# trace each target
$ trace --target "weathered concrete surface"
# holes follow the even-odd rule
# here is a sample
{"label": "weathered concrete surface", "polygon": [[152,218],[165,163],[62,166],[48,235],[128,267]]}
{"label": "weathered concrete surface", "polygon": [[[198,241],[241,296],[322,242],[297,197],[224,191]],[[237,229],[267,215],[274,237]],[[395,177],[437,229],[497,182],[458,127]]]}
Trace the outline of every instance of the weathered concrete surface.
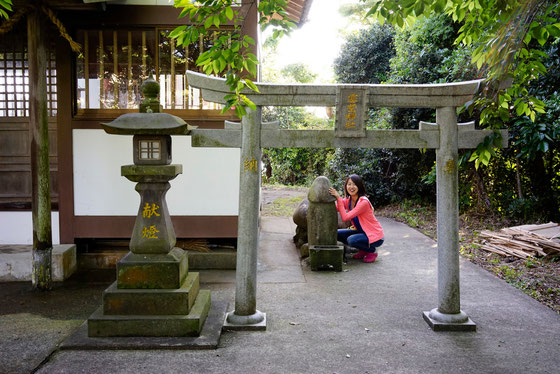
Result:
{"label": "weathered concrete surface", "polygon": [[[24,281],[31,280],[32,254],[32,247],[25,245],[4,245],[0,247],[0,281]],[[56,282],[65,280],[73,274],[77,269],[76,246],[74,245],[63,244],[53,246],[52,253],[52,280]]]}
{"label": "weathered concrete surface", "polygon": [[[38,373],[116,373],[181,372],[198,373],[493,373],[556,373],[560,364],[560,316],[479,267],[461,260],[461,306],[478,325],[477,333],[434,333],[424,321],[421,313],[437,304],[437,251],[435,242],[404,225],[380,218],[386,234],[386,240],[375,263],[368,264],[350,259],[343,272],[311,272],[307,266],[300,266],[291,238],[295,226],[289,218],[263,217],[260,237],[258,272],[258,308],[268,314],[267,332],[228,332],[223,334],[218,349],[209,351],[57,351],[39,368]],[[100,304],[101,292],[108,284],[74,284],[70,282],[48,294],[29,292],[30,285],[19,283],[4,283],[0,285],[0,366],[5,373],[26,373],[39,365],[65,336],[80,325]],[[203,287],[212,290],[212,298],[233,301],[235,281],[231,271],[201,271]],[[286,275],[275,279],[264,279],[271,273]]]}

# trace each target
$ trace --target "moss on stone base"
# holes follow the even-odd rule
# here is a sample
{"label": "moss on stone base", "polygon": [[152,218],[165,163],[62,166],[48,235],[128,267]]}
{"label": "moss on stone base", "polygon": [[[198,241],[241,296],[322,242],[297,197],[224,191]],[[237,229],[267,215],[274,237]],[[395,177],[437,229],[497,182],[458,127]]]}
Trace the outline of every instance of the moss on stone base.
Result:
{"label": "moss on stone base", "polygon": [[343,246],[309,246],[309,260],[310,266],[313,271],[322,270],[327,270],[342,271],[342,267],[344,248]]}

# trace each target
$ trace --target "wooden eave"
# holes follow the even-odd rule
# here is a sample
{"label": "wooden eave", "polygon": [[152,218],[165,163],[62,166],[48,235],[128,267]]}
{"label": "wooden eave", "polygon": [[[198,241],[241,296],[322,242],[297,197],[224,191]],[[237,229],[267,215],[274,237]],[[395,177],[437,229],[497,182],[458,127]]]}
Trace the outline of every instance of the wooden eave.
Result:
{"label": "wooden eave", "polygon": [[308,14],[313,0],[289,0],[287,6],[287,11],[291,19],[300,27],[307,21]]}
{"label": "wooden eave", "polygon": [[[287,7],[286,9],[291,20],[293,20],[300,28],[307,20],[308,14],[313,0],[288,0]],[[95,11],[100,9],[100,2],[86,3],[82,0],[46,0],[47,4],[54,9],[65,10],[81,10],[83,11],[88,10]],[[15,5],[28,3],[30,0],[14,0]],[[111,4],[109,1],[107,4]]]}

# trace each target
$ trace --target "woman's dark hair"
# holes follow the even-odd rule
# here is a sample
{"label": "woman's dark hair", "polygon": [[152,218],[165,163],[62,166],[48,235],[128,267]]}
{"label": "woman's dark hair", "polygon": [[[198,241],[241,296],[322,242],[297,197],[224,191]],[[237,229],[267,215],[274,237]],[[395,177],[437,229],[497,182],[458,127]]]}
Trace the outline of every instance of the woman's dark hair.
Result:
{"label": "woman's dark hair", "polygon": [[347,186],[348,180],[352,180],[353,183],[357,186],[358,190],[358,198],[364,196],[367,198],[366,191],[362,179],[359,175],[353,174],[346,179],[346,180],[344,184],[344,191],[346,195],[347,196],[351,196],[350,195],[347,190]]}

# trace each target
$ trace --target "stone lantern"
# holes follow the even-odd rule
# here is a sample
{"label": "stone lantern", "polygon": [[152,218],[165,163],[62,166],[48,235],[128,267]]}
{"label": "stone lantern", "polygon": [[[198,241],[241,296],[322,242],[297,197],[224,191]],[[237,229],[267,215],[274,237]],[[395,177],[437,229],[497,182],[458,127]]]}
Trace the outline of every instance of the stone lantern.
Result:
{"label": "stone lantern", "polygon": [[145,99],[140,108],[140,113],[131,113],[123,115],[111,122],[100,124],[108,134],[133,135],[133,165],[121,166],[121,174],[129,180],[137,183],[136,190],[140,195],[141,200],[130,243],[130,252],[117,263],[117,281],[103,292],[103,305],[88,320],[88,336],[93,337],[122,336],[198,336],[210,309],[210,291],[199,291],[199,273],[188,272],[188,254],[182,249],[175,247],[176,238],[165,198],[170,186],[169,182],[182,172],[182,165],[171,163],[172,135],[188,135],[189,125],[176,116],[161,112],[157,96],[160,84],[150,78],[141,85]]}

